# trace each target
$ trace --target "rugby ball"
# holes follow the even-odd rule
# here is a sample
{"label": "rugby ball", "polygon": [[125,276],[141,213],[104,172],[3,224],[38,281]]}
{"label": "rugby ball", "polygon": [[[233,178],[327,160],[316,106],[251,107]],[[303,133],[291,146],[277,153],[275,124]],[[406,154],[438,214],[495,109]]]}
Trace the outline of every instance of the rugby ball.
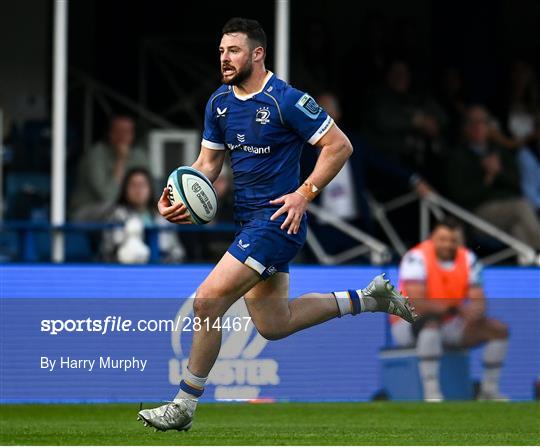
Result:
{"label": "rugby ball", "polygon": [[195,224],[207,224],[215,217],[217,210],[217,194],[212,184],[204,174],[191,167],[185,166],[181,166],[173,171],[169,176],[167,182],[168,196],[171,206],[179,202],[184,203],[191,215],[191,222]]}

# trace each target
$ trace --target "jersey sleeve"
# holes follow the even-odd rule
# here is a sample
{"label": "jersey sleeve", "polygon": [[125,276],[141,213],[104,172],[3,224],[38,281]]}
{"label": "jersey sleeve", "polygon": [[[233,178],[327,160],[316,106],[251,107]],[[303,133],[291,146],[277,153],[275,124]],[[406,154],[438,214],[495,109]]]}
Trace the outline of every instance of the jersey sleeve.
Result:
{"label": "jersey sleeve", "polygon": [[324,109],[318,105],[316,101],[311,96],[291,87],[284,95],[284,123],[293,129],[309,144],[314,145],[327,133],[332,126],[334,122]]}
{"label": "jersey sleeve", "polygon": [[426,272],[425,261],[423,256],[421,252],[416,250],[411,250],[405,254],[401,262],[399,269],[399,275],[400,281],[417,281],[422,282],[426,280]]}
{"label": "jersey sleeve", "polygon": [[213,99],[211,98],[207,103],[205,111],[204,126],[203,136],[201,144],[203,146],[206,148],[216,150],[224,150],[225,148],[224,139],[220,128],[217,121],[217,109],[215,113],[212,106],[213,104]]}

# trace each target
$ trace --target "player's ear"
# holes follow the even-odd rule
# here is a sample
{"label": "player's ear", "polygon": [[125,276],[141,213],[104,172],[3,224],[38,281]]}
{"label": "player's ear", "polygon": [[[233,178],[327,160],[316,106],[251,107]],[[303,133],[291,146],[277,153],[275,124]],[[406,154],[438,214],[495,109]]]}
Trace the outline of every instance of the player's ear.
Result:
{"label": "player's ear", "polygon": [[258,62],[264,60],[265,54],[265,50],[263,47],[259,46],[260,47],[257,47],[253,50],[252,55],[253,62]]}

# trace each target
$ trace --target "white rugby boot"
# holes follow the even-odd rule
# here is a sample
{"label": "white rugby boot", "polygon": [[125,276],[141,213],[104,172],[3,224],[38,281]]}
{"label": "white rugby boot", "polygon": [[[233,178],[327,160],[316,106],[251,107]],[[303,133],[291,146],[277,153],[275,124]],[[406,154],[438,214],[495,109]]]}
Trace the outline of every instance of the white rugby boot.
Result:
{"label": "white rugby boot", "polygon": [[181,398],[174,401],[158,407],[150,409],[146,409],[139,411],[137,420],[142,420],[145,426],[151,426],[157,431],[164,431],[171,430],[186,431],[190,429],[192,425],[193,417],[198,401],[194,399],[186,398]]}
{"label": "white rugby boot", "polygon": [[400,294],[390,282],[390,280],[384,278],[385,274],[377,275],[368,286],[361,290],[363,299],[371,301],[369,308],[373,312],[377,311],[384,312],[398,316],[411,323],[418,317],[408,298]]}

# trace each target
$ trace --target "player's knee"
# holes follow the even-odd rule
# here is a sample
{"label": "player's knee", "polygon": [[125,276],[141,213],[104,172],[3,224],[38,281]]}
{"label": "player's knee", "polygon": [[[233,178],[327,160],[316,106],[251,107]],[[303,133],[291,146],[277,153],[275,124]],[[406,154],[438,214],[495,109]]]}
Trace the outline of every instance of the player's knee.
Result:
{"label": "player's knee", "polygon": [[197,296],[194,300],[193,306],[194,316],[199,318],[203,320],[207,318],[212,319],[219,317],[219,312],[220,308],[217,299],[208,298],[205,296]]}
{"label": "player's knee", "polygon": [[495,325],[494,326],[494,333],[497,339],[506,339],[508,338],[510,333],[509,328],[509,326],[505,323],[498,321],[494,321]]}

